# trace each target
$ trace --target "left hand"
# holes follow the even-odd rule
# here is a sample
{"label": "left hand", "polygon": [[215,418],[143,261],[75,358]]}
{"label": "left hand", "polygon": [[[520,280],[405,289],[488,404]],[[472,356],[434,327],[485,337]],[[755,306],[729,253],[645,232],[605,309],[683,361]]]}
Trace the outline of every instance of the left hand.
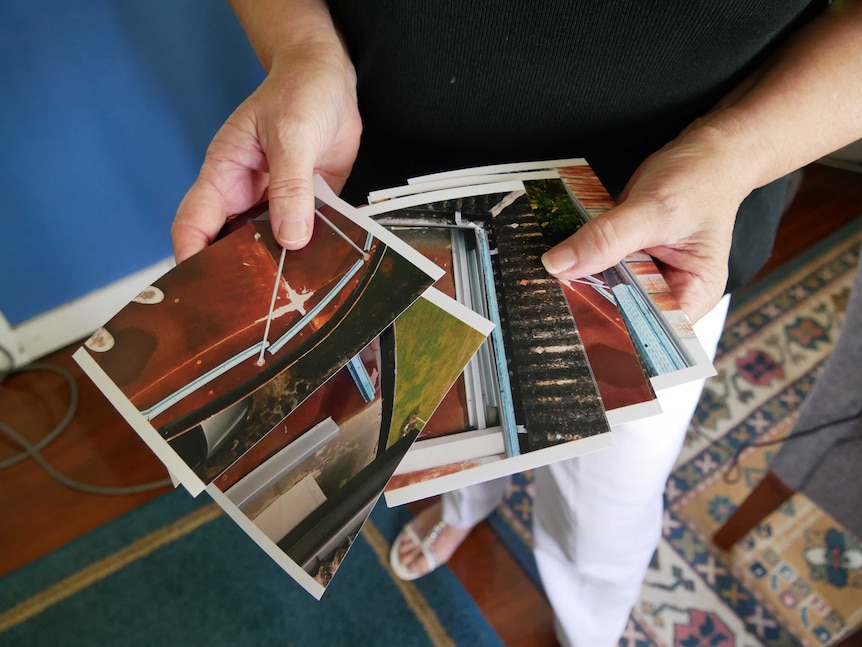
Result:
{"label": "left hand", "polygon": [[708,126],[696,123],[679,137],[645,160],[633,175],[621,196],[619,206],[588,222],[575,234],[546,253],[543,258],[546,269],[560,279],[575,279],[602,271],[617,264],[629,254],[643,250],[655,258],[666,280],[682,308],[694,323],[716,305],[724,293],[728,272],[728,260],[735,217],[740,204],[753,188],[739,168],[732,163],[734,152],[725,150],[721,133]]}

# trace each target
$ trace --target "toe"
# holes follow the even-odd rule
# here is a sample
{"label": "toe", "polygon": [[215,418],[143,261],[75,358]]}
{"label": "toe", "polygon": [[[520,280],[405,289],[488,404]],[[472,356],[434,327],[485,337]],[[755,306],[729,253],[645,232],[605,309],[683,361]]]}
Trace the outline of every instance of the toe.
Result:
{"label": "toe", "polygon": [[415,574],[423,573],[427,571],[427,565],[425,557],[421,553],[414,556],[410,559],[404,562],[408,571]]}

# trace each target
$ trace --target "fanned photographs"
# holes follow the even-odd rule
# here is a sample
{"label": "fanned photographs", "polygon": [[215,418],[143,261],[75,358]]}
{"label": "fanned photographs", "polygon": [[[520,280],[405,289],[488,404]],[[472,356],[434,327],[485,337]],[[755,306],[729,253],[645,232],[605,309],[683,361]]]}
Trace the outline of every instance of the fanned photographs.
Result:
{"label": "fanned photographs", "polygon": [[360,216],[320,185],[317,224],[307,247],[282,256],[265,215],[233,227],[231,233],[165,274],[102,327],[74,356],[96,383],[110,389],[108,396],[172,472],[194,496],[361,350],[439,277],[442,271],[385,230]]}
{"label": "fanned photographs", "polygon": [[194,496],[205,490],[275,562],[315,597],[320,598],[405,452],[492,328],[491,323],[431,287],[444,272],[384,228],[362,216],[318,182],[315,232],[307,248],[286,252],[275,243],[266,214],[236,218],[219,241],[162,276],[111,319],[75,353],[75,359],[181,484]]}
{"label": "fanned photographs", "polygon": [[317,599],[322,596],[392,474],[419,433],[424,420],[431,418],[447,391],[491,330],[491,324],[431,287],[353,359],[282,420],[249,451],[207,487],[207,491],[266,553]]}
{"label": "fanned photographs", "polygon": [[[615,205],[584,159],[566,159],[457,170],[409,180],[408,185],[372,192],[365,212],[384,223],[421,222],[436,206],[427,202],[452,200],[454,196],[492,194],[515,182],[520,184],[531,211],[514,220],[496,216],[507,213],[505,207],[484,220],[489,239],[494,241],[494,262],[497,266],[496,291],[500,293],[502,324],[518,431],[523,439],[540,427],[555,430],[555,440],[580,441],[557,449],[514,460],[504,428],[471,420],[455,433],[451,421],[441,425],[432,419],[386,488],[387,503],[401,504],[533,466],[567,458],[598,449],[600,435],[585,433],[587,439],[566,437],[567,423],[578,420],[584,405],[563,386],[578,383],[558,371],[562,354],[576,347],[592,376],[595,392],[610,427],[661,413],[655,393],[667,387],[712,375],[715,371],[652,259],[646,254],[633,255],[609,271],[575,281],[558,281],[547,276],[537,261],[543,252],[575,232],[583,223]],[[568,397],[569,401],[551,422],[525,424],[524,407]],[[563,297],[541,284],[535,280],[556,282]],[[530,306],[519,311],[522,289]],[[572,328],[578,344],[564,341]],[[462,225],[471,219],[460,212],[456,217]],[[535,323],[529,331],[520,324],[529,319]],[[453,269],[438,260],[450,275]],[[507,241],[516,241],[506,252]],[[453,285],[466,280],[454,278]]]}
{"label": "fanned photographs", "polygon": [[388,504],[394,505],[572,457],[611,445],[610,427],[582,341],[560,282],[545,272],[539,259],[545,246],[523,182],[511,181],[434,191],[385,201],[362,208],[362,212],[382,223],[445,269],[448,275],[439,283],[448,287],[450,296],[499,324],[499,334],[495,331],[467,368],[456,386],[429,422],[385,489]]}
{"label": "fanned photographs", "polygon": [[89,338],[73,357],[165,465],[175,482],[196,496],[205,490],[268,556],[316,599],[324,594],[380,495],[397,505],[611,447],[614,426],[660,413],[656,391],[713,374],[713,368],[651,257],[638,253],[602,273],[575,281],[560,281],[543,270],[541,254],[614,205],[585,160],[572,159],[457,170],[412,180],[408,185],[374,192],[364,208],[350,207],[315,177],[315,226],[311,242],[301,250],[284,251],[273,238],[265,205],[231,219],[215,243],[157,279]]}

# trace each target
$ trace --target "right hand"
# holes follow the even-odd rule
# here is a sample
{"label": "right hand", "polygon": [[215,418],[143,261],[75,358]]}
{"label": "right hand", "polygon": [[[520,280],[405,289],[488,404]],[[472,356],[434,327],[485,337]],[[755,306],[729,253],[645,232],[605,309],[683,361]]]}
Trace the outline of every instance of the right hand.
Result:
{"label": "right hand", "polygon": [[314,217],[313,175],[318,172],[334,191],[341,191],[356,158],[362,128],[357,106],[354,69],[345,51],[327,50],[282,52],[273,59],[270,71],[263,83],[230,116],[211,141],[198,177],[181,202],[172,227],[172,237],[176,261],[181,262],[204,248],[212,242],[228,218],[245,211],[268,198],[273,232],[281,245],[289,249],[301,248],[310,240]]}

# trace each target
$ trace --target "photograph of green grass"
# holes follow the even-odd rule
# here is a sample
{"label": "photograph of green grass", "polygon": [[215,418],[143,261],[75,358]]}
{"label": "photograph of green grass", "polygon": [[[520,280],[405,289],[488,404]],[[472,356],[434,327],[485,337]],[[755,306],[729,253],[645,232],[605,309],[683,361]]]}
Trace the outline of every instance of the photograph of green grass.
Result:
{"label": "photograph of green grass", "polygon": [[[395,392],[391,425],[388,436],[387,449],[409,433],[420,430],[439,404],[442,397],[484,340],[485,335],[442,309],[420,298],[397,319],[395,327],[396,355]],[[434,335],[425,333],[434,330]]]}

